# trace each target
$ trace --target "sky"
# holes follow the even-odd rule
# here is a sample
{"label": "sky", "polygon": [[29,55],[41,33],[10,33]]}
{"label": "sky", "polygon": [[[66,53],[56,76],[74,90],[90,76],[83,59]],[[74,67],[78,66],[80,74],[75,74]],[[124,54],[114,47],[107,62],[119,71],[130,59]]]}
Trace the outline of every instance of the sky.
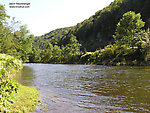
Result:
{"label": "sky", "polygon": [[[107,6],[112,2],[115,0],[2,0],[1,2],[0,0],[0,4],[5,5],[7,15],[8,15],[11,17],[15,17],[16,22],[17,21],[20,21],[22,25],[25,25],[26,24],[31,34],[33,34],[36,36],[44,35],[44,34],[49,32],[58,28],[68,27],[76,25],[76,24],[81,22],[93,15],[99,10],[100,10]],[[29,7],[27,8],[10,8],[10,3],[30,3]]]}

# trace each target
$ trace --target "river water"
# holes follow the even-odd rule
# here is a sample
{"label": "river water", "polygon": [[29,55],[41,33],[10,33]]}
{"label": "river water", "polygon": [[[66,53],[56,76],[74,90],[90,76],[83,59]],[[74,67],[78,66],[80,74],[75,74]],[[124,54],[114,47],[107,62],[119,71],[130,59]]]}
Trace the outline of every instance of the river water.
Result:
{"label": "river water", "polygon": [[34,113],[100,113],[123,112],[121,113],[134,112],[146,113],[150,112],[150,67],[128,67],[124,66],[120,67],[110,66],[86,65],[74,65],[52,64],[24,64],[23,70],[16,75],[15,79],[22,84],[28,86],[34,86],[39,90],[42,103],[37,109]]}

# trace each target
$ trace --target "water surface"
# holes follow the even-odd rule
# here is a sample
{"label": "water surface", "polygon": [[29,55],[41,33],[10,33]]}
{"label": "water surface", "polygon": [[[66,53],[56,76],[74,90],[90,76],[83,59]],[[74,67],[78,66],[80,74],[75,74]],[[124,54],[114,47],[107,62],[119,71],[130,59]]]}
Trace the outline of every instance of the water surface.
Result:
{"label": "water surface", "polygon": [[17,75],[15,79],[24,85],[29,86],[35,86],[39,90],[44,107],[40,107],[34,112],[39,113],[44,113],[42,112],[49,113],[64,113],[88,113],[123,112],[150,112],[150,67],[110,67],[106,66],[88,65],[72,65],[50,64],[24,64],[23,70],[19,73]]}

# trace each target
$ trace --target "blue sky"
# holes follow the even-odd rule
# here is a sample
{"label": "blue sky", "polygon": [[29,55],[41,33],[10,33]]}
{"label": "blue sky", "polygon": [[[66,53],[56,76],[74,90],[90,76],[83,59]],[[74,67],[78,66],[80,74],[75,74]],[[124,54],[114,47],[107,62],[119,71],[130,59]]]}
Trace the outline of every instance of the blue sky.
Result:
{"label": "blue sky", "polygon": [[[31,31],[29,32],[35,35],[35,36],[39,36],[49,32],[55,29],[65,27],[73,26],[83,21],[93,15],[99,10],[107,6],[112,2],[115,0],[2,0],[0,3],[5,6],[8,15],[16,18],[16,20],[21,22],[22,25],[27,24],[28,28]],[[30,8],[9,8],[9,3],[17,3],[15,2],[22,3],[30,3]]]}

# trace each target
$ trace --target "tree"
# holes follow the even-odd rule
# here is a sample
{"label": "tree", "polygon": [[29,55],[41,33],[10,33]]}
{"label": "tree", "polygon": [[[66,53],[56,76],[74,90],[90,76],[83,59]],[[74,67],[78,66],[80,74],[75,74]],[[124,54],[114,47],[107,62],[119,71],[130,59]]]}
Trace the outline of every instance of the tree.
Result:
{"label": "tree", "polygon": [[6,17],[9,17],[6,13],[5,7],[2,5],[0,5],[0,25],[3,24],[4,20],[5,22]]}
{"label": "tree", "polygon": [[148,52],[149,43],[148,34],[145,30],[141,29],[145,26],[145,22],[142,21],[140,13],[136,14],[132,11],[128,11],[130,12],[125,13],[119,23],[118,23],[114,38],[119,52],[117,56],[121,57],[126,59],[126,61],[130,61],[131,62],[136,61],[136,64],[142,65],[139,63],[142,63],[144,60]]}
{"label": "tree", "polygon": [[22,59],[24,62],[28,62],[29,60],[29,56],[32,51],[32,41],[34,41],[30,38],[29,37],[28,33],[30,32],[27,30],[27,26],[20,26],[20,30],[19,31],[15,31],[14,34],[15,39],[17,47],[16,45],[16,49],[18,53],[18,57]]}
{"label": "tree", "polygon": [[145,41],[145,31],[141,29],[144,27],[145,23],[145,22],[142,21],[140,13],[136,14],[135,13],[135,12],[130,11],[126,13],[125,13],[120,21],[117,26],[117,27],[114,37],[115,41],[117,45],[121,45],[125,44],[132,47],[134,46],[138,46],[138,44],[139,44],[143,41]]}
{"label": "tree", "polygon": [[79,45],[78,39],[77,41],[76,36],[73,35],[72,34],[68,44],[63,48],[62,47],[63,51],[64,59],[68,62],[70,63],[70,61],[73,62],[73,61],[77,61],[79,56],[81,53],[80,49],[81,45],[80,43]]}
{"label": "tree", "polygon": [[[20,26],[18,21],[17,23],[15,20],[15,18],[12,18],[11,23],[7,22],[6,19],[8,17],[5,11],[5,10],[4,6],[0,5],[0,53],[3,53],[8,54],[14,56],[18,58],[20,58],[25,62],[27,62],[29,58],[29,56],[32,51],[32,44],[33,40],[30,38],[29,37],[28,33],[30,32],[27,30],[27,26]],[[19,28],[21,29],[18,29]]]}
{"label": "tree", "polygon": [[2,5],[0,5],[0,53],[3,53],[3,47],[2,49],[3,45],[5,45],[4,41],[5,42],[6,41],[5,38],[7,31],[5,27],[4,26],[5,21],[8,16],[6,15],[6,11],[4,6]]}
{"label": "tree", "polygon": [[47,42],[44,43],[45,47],[41,50],[40,56],[41,58],[41,62],[44,62],[47,63],[45,62],[50,63],[53,56],[53,52],[52,54],[53,49],[53,45],[51,43]]}
{"label": "tree", "polygon": [[53,50],[53,55],[52,62],[57,63],[55,62],[60,63],[61,63],[62,57],[62,49],[61,51],[60,46],[54,45]]}

